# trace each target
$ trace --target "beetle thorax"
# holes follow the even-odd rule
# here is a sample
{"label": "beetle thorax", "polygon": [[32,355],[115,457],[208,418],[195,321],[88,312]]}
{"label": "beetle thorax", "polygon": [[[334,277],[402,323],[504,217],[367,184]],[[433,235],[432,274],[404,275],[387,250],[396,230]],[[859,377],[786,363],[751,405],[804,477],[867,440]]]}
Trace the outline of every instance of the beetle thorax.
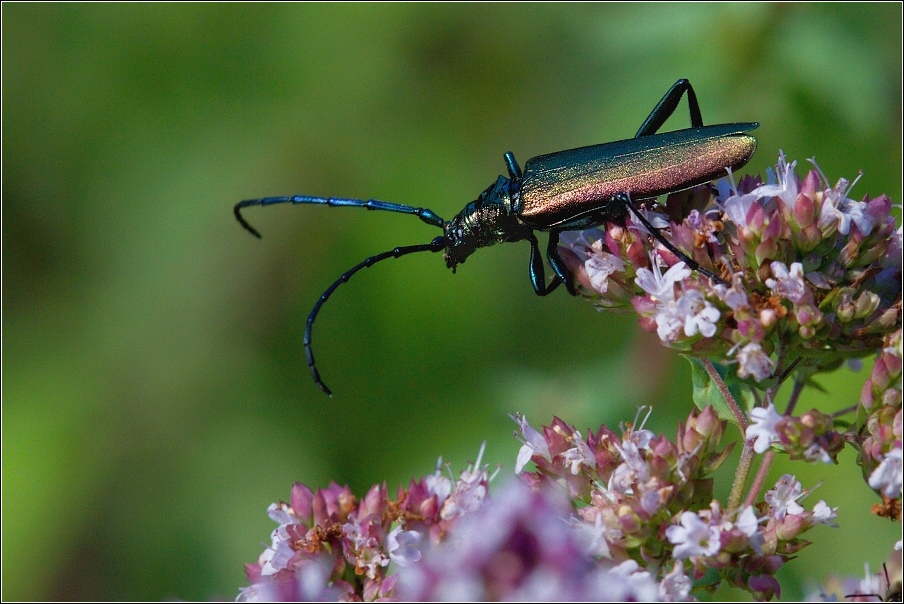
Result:
{"label": "beetle thorax", "polygon": [[507,178],[500,176],[495,183],[488,188],[474,201],[466,205],[464,209],[444,225],[444,235],[446,244],[445,257],[447,267],[455,270],[456,265],[464,262],[476,249],[499,243],[516,241],[528,238],[532,231],[519,220],[513,202],[513,183]]}

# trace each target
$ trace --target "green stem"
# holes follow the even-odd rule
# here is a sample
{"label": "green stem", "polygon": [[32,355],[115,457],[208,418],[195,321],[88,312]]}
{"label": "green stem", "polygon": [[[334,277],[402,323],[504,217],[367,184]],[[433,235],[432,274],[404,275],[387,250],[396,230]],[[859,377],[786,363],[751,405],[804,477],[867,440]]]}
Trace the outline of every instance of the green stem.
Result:
{"label": "green stem", "polygon": [[734,398],[711,361],[704,359],[703,363],[710,377],[716,385],[737,421],[744,440],[744,444],[728,501],[728,511],[735,510],[741,501],[754,458],[753,440],[746,440],[746,430],[749,424],[746,414],[742,412]]}
{"label": "green stem", "polygon": [[720,392],[734,415],[742,431],[742,437],[749,424],[745,414],[740,409],[718,372],[710,360],[704,358],[703,363],[709,375],[720,391]]}
{"label": "green stem", "polygon": [[741,502],[747,478],[751,469],[754,457],[753,440],[745,441],[741,454],[737,470],[728,501],[728,511],[730,513],[737,509]]}

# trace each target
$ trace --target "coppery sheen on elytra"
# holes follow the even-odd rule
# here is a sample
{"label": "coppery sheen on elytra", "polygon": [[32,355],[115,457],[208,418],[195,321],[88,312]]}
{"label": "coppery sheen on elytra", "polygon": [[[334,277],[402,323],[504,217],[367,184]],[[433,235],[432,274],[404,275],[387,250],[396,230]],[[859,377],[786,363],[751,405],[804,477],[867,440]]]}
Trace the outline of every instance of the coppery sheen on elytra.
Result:
{"label": "coppery sheen on elytra", "polygon": [[[590,207],[588,214],[600,211],[600,206],[586,202],[608,200],[620,193],[628,193],[634,201],[652,199],[664,194],[696,186],[726,175],[726,167],[736,169],[746,164],[756,149],[756,138],[742,133],[750,130],[752,125],[742,123],[707,126],[585,147],[536,157],[526,163],[521,184],[522,222],[534,229],[545,230],[567,221],[572,221],[580,215],[575,208]],[[619,147],[631,150],[619,153]]]}

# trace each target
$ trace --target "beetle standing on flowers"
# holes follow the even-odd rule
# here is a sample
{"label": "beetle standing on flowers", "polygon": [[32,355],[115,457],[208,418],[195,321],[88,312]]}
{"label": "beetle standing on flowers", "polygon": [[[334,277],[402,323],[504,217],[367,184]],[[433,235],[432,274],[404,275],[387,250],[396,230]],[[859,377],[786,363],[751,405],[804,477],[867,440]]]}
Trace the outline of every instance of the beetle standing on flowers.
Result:
{"label": "beetle standing on flowers", "polygon": [[[241,225],[256,236],[261,236],[241,215],[242,208],[284,203],[355,207],[415,215],[427,224],[441,228],[444,234],[425,244],[398,247],[368,258],[346,272],[322,294],[308,317],[304,339],[307,361],[315,382],[327,395],[332,395],[316,368],[311,345],[312,326],[320,309],[339,285],[348,281],[356,272],[383,260],[420,252],[443,252],[447,266],[453,270],[479,248],[499,243],[527,240],[531,247],[528,273],[534,292],[544,297],[563,283],[572,295],[576,288],[557,249],[560,232],[580,230],[628,216],[629,209],[659,242],[699,273],[722,284],[724,279],[702,267],[667,240],[639,210],[637,204],[712,181],[748,163],[756,148],[756,139],[747,133],[758,127],[756,122],[704,126],[695,92],[686,78],[673,84],[631,139],[542,155],[528,160],[522,170],[511,151],[504,154],[509,178],[502,176],[450,221],[443,220],[432,210],[382,201],[297,195],[246,200],[235,205],[234,213]],[[659,134],[659,130],[687,93],[692,128]],[[554,273],[547,284],[543,261],[534,231],[549,231],[546,257]]]}

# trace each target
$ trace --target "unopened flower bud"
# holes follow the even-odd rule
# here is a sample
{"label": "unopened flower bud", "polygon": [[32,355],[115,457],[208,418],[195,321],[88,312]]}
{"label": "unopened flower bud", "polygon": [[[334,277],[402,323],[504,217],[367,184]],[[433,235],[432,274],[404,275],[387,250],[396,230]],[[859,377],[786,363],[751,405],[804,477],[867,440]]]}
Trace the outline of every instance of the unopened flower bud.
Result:
{"label": "unopened flower bud", "polygon": [[774,324],[778,317],[774,309],[769,308],[765,308],[760,311],[760,322],[762,326],[768,329],[770,327]]}
{"label": "unopened flower bud", "polygon": [[864,291],[857,299],[856,304],[855,318],[860,319],[872,314],[877,309],[880,302],[879,296],[872,292],[868,291]]}
{"label": "unopened flower bud", "polygon": [[797,199],[793,212],[794,218],[801,229],[805,229],[813,224],[816,217],[814,212],[815,208],[813,200],[807,194],[799,193]]}
{"label": "unopened flower bud", "polygon": [[823,239],[823,234],[817,224],[813,223],[804,228],[798,233],[796,243],[798,248],[804,252],[808,252],[817,246]]}

